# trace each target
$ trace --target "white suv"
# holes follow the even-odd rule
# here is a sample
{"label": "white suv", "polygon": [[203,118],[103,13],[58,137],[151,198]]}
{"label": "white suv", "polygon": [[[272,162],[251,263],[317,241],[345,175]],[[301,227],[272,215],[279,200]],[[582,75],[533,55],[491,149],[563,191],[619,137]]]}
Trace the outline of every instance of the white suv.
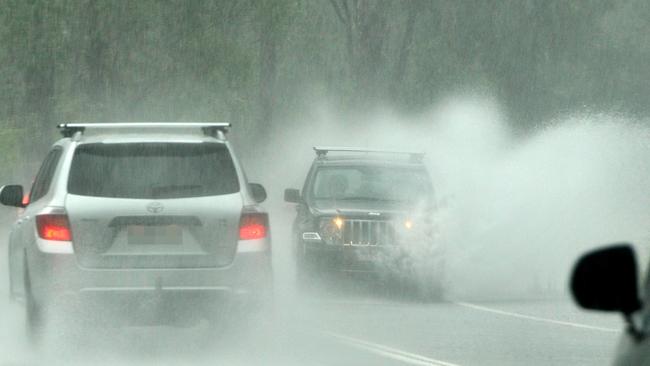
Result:
{"label": "white suv", "polygon": [[269,292],[272,282],[270,233],[267,214],[257,205],[267,197],[262,185],[249,183],[225,136],[230,125],[223,123],[98,123],[94,124],[63,124],[58,126],[64,137],[55,143],[42,164],[25,205],[22,186],[8,184],[0,188],[0,203],[24,208],[24,212],[14,224],[10,233],[9,247],[11,296],[26,302],[28,331],[37,336],[47,322],[50,311],[75,306],[93,313],[104,311],[120,314],[167,314],[185,310],[191,315],[201,314],[209,318],[230,309],[260,303]]}

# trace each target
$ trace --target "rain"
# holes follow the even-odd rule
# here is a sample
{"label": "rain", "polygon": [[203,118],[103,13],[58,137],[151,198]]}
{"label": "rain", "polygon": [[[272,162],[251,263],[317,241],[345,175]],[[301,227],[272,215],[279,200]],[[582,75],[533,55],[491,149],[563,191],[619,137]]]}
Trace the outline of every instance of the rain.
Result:
{"label": "rain", "polygon": [[[650,130],[648,100],[650,7],[642,1],[513,1],[341,0],[319,1],[252,0],[138,1],[37,0],[0,2],[0,201],[0,365],[209,365],[641,365],[649,363],[647,277],[650,242]],[[609,252],[600,252],[606,266],[593,269],[590,293],[578,293],[574,271],[584,253],[626,242],[639,268]]]}

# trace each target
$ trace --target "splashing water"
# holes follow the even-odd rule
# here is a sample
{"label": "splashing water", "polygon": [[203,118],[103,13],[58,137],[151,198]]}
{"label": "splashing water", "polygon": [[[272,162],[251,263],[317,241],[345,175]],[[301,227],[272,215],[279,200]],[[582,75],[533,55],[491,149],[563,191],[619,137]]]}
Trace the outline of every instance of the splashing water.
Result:
{"label": "splashing water", "polygon": [[[313,157],[311,150],[312,145],[342,145],[425,152],[440,206],[437,219],[447,254],[447,289],[452,297],[506,298],[519,297],[564,296],[572,264],[581,253],[597,245],[617,241],[633,241],[644,254],[647,243],[650,219],[650,150],[650,127],[621,117],[603,115],[584,115],[558,119],[549,126],[524,137],[513,137],[495,102],[481,99],[450,99],[421,116],[404,118],[385,111],[368,116],[340,116],[321,108],[293,124],[289,123],[270,135],[268,156],[282,157],[283,174],[277,174],[277,163],[253,168],[271,192],[281,192],[284,187],[300,187]],[[292,216],[294,211],[272,194],[269,205],[280,216]]]}

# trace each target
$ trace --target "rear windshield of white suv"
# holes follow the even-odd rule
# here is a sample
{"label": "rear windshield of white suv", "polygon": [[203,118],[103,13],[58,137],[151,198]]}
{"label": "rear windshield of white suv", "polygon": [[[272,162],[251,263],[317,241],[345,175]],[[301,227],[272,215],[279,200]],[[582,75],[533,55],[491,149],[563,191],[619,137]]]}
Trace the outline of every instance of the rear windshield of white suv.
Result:
{"label": "rear windshield of white suv", "polygon": [[239,182],[231,156],[225,145],[214,143],[119,143],[113,144],[95,143],[78,146],[73,157],[68,184],[68,193],[77,195],[101,197],[147,199],[182,198],[230,194],[240,191]]}

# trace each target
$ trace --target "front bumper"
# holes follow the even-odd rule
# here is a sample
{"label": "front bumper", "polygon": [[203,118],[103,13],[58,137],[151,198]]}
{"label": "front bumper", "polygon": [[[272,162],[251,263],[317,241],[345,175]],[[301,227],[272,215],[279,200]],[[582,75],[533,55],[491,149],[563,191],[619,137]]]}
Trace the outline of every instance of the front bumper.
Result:
{"label": "front bumper", "polygon": [[300,254],[307,265],[315,266],[322,270],[348,272],[380,272],[389,270],[395,261],[400,261],[405,258],[405,254],[398,245],[370,245],[366,246],[356,245],[344,245],[342,244],[334,245],[322,243],[306,242],[301,242],[302,249]]}
{"label": "front bumper", "polygon": [[421,271],[421,266],[442,268],[442,248],[437,245],[433,237],[426,235],[399,236],[400,240],[381,245],[344,243],[328,243],[321,239],[305,240],[305,235],[299,242],[298,249],[299,260],[311,267],[317,267],[322,270],[329,271],[356,272],[365,272],[403,274]]}

